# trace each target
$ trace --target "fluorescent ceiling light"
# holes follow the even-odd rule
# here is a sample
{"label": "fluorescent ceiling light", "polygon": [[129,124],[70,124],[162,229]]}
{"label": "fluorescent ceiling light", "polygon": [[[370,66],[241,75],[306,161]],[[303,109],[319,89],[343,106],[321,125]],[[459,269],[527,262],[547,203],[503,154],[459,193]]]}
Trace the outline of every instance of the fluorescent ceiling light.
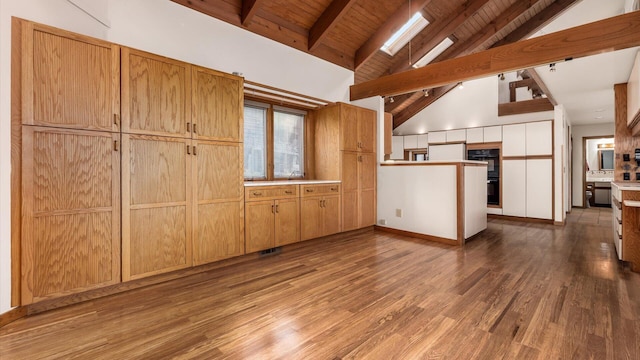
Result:
{"label": "fluorescent ceiling light", "polygon": [[413,65],[414,69],[415,68],[423,67],[432,61],[438,56],[451,46],[454,42],[448,37],[447,37],[432,49],[428,53],[415,63]]}
{"label": "fluorescent ceiling light", "polygon": [[430,23],[424,18],[420,12],[417,12],[401,28],[388,39],[380,49],[381,50],[392,56],[394,55],[402,48],[416,35]]}

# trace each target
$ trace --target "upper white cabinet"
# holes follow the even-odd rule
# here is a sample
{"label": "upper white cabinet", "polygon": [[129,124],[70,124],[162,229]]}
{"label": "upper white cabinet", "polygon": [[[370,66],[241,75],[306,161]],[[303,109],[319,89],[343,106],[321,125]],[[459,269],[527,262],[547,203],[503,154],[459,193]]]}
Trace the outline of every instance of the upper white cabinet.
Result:
{"label": "upper white cabinet", "polygon": [[502,126],[503,134],[502,148],[503,156],[526,156],[526,128],[525,124],[515,124],[513,125],[506,125]]}
{"label": "upper white cabinet", "polygon": [[501,142],[502,140],[502,126],[490,126],[492,127],[487,127],[483,128],[484,136],[484,142]]}
{"label": "upper white cabinet", "polygon": [[400,159],[400,160],[404,159],[404,147],[403,142],[404,136],[393,136],[392,139],[392,152],[390,156],[390,159],[396,159],[396,160]]}
{"label": "upper white cabinet", "polygon": [[466,129],[460,129],[458,130],[452,130],[446,131],[446,141],[447,143],[458,142],[465,142],[466,140]]}
{"label": "upper white cabinet", "polygon": [[484,141],[484,133],[483,128],[470,128],[466,130],[466,142],[467,144],[476,143],[483,143]]}
{"label": "upper white cabinet", "polygon": [[405,135],[404,138],[404,149],[414,149],[418,148],[417,139],[417,135]]}
{"label": "upper white cabinet", "polygon": [[439,131],[435,132],[429,132],[428,135],[428,142],[429,144],[442,143],[446,143],[447,141],[447,132],[445,131]]}
{"label": "upper white cabinet", "polygon": [[552,121],[544,121],[540,122],[536,122],[526,123],[526,154],[527,156],[544,155],[552,155]]}
{"label": "upper white cabinet", "polygon": [[422,135],[417,135],[417,147],[421,149],[426,148],[427,148],[429,143],[428,138],[428,134],[420,134]]}

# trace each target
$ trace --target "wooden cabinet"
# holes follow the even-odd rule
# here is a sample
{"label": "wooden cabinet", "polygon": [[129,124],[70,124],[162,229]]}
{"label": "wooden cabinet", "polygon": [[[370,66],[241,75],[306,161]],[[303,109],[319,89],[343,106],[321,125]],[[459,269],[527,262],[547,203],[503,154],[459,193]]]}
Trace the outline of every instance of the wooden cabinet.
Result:
{"label": "wooden cabinet", "polygon": [[78,292],[120,282],[120,169],[119,134],[105,132],[59,129],[42,127],[24,126],[22,148],[23,157],[22,176],[23,201],[22,238],[22,259],[21,300],[24,305],[51,297]]}
{"label": "wooden cabinet", "polygon": [[300,185],[301,194],[300,205],[301,218],[304,219],[301,223],[301,240],[306,240],[333,234],[340,232],[341,228],[340,220],[341,218],[340,185],[335,184],[329,185]]}
{"label": "wooden cabinet", "polygon": [[293,243],[300,241],[300,204],[298,194],[298,185],[281,186],[245,187],[246,209],[246,252],[249,253],[268,249]]}
{"label": "wooden cabinet", "polygon": [[198,265],[245,254],[244,244],[244,200],[243,169],[241,165],[243,161],[243,149],[240,143],[192,140],[194,159],[192,186],[193,190],[193,264]]}
{"label": "wooden cabinet", "polygon": [[191,65],[178,61],[124,47],[122,51],[122,132],[129,133],[182,137],[191,137],[191,90]]}
{"label": "wooden cabinet", "polygon": [[22,25],[22,87],[21,91],[22,103],[22,123],[26,125],[45,125],[58,127],[110,131],[119,132],[120,100],[120,47],[114,44],[42,25],[24,21]]}
{"label": "wooden cabinet", "polygon": [[640,121],[640,51],[638,51],[636,55],[630,76],[627,83],[627,126],[633,126],[638,121]]}
{"label": "wooden cabinet", "polygon": [[371,110],[366,109],[343,103],[337,103],[334,108],[334,112],[333,116],[336,116],[340,124],[340,149],[347,151],[358,151],[371,152],[375,151],[376,117],[376,112]]}
{"label": "wooden cabinet", "polygon": [[192,66],[192,128],[193,138],[204,140],[216,140],[238,142],[242,142],[243,134],[243,120],[242,116],[243,102],[243,78],[196,66]]}
{"label": "wooden cabinet", "polygon": [[393,150],[392,148],[393,120],[393,115],[390,113],[384,113],[384,155],[391,155]]}

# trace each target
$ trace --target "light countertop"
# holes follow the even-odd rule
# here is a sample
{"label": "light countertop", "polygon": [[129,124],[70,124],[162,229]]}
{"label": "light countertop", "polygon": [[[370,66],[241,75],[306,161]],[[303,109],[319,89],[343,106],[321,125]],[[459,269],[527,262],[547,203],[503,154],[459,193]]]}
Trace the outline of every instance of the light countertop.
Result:
{"label": "light countertop", "polygon": [[263,181],[245,181],[244,184],[245,187],[260,186],[271,186],[294,185],[319,184],[330,184],[341,183],[341,180],[302,180],[299,179],[295,180],[285,180]]}
{"label": "light countertop", "polygon": [[615,181],[611,183],[611,184],[616,187],[620,190],[631,191],[640,191],[640,182],[627,182]]}
{"label": "light countertop", "polygon": [[381,163],[381,165],[385,166],[394,165],[414,165],[418,166],[423,165],[446,165],[462,163],[463,164],[469,164],[486,165],[489,163],[481,161],[463,160],[439,160],[417,161],[395,160],[388,160]]}

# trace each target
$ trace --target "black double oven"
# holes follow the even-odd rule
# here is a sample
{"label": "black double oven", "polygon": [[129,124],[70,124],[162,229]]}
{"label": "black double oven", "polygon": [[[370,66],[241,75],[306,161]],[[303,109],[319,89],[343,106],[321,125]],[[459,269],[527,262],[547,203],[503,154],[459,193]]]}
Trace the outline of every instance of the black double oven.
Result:
{"label": "black double oven", "polygon": [[500,205],[500,149],[497,148],[493,149],[479,149],[467,150],[467,160],[484,161],[488,163],[487,170],[487,205]]}

